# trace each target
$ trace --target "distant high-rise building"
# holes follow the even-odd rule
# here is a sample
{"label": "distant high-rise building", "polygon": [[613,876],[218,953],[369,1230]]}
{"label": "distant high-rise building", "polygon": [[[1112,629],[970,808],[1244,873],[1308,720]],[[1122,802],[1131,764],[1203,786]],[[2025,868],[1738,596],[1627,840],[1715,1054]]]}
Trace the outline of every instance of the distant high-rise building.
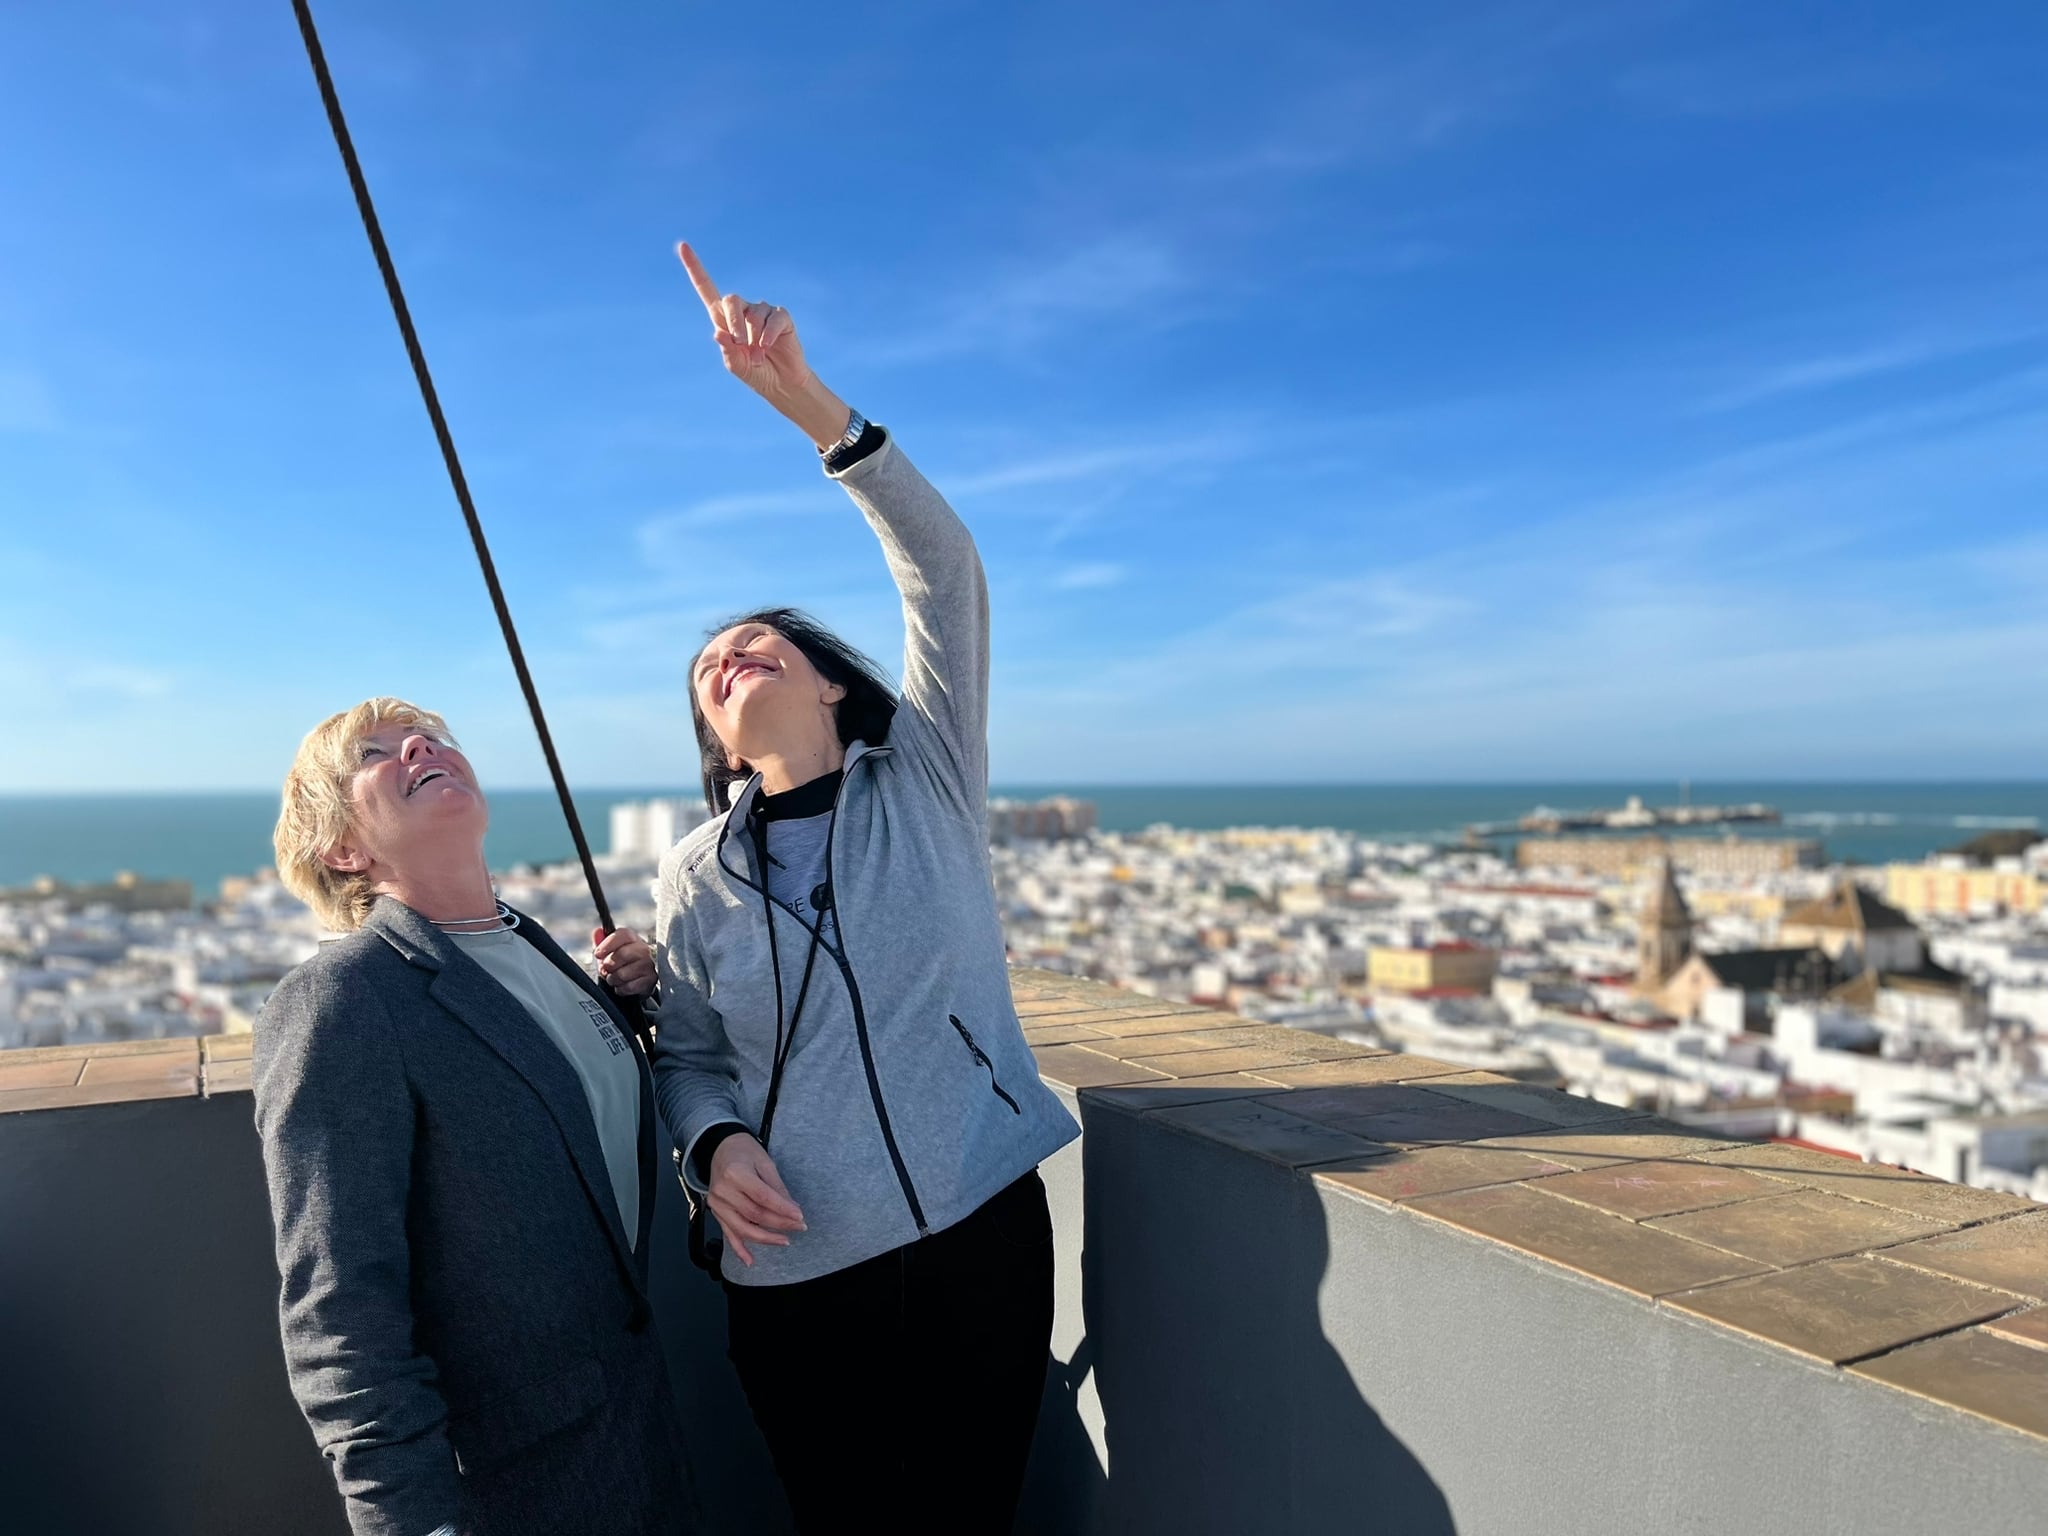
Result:
{"label": "distant high-rise building", "polygon": [[610,853],[615,857],[657,860],[686,834],[709,819],[709,813],[701,801],[673,799],[654,799],[614,804],[610,812]]}
{"label": "distant high-rise building", "polygon": [[1056,796],[1034,802],[1025,802],[999,798],[989,802],[989,834],[991,842],[1002,843],[1020,840],[1052,841],[1082,836],[1096,829],[1098,809],[1092,801]]}

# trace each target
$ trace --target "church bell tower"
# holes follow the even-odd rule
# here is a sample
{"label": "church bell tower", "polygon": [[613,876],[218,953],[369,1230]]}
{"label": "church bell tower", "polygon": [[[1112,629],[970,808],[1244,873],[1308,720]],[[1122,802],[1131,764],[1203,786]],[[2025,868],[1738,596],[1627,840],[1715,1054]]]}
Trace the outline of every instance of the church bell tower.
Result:
{"label": "church bell tower", "polygon": [[1661,990],[1691,954],[1693,920],[1668,859],[1660,859],[1656,863],[1639,917],[1637,987],[1640,992],[1651,993]]}

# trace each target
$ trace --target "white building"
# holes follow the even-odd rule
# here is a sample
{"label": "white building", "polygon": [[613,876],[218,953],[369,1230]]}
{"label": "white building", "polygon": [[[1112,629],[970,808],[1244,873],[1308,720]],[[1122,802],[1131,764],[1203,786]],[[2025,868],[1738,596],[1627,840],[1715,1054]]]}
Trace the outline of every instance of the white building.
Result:
{"label": "white building", "polygon": [[616,803],[610,810],[610,854],[616,858],[657,862],[676,842],[709,819],[709,812],[701,802],[668,798]]}

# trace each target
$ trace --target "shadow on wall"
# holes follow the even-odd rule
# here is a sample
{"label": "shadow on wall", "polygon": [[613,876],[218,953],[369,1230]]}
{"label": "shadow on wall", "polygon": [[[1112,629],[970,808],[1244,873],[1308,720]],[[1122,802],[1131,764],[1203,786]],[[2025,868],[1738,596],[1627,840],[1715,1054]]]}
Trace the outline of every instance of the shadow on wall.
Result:
{"label": "shadow on wall", "polygon": [[1046,1387],[1015,1528],[1019,1536],[1064,1536],[1098,1529],[1108,1481],[1089,1430],[1084,1395],[1094,1366],[1092,1342],[1084,1336],[1068,1361],[1062,1361],[1055,1352],[1048,1356]]}
{"label": "shadow on wall", "polygon": [[[1368,1403],[1322,1328],[1318,1295],[1329,1257],[1325,1216],[1310,1182],[1287,1168],[1159,1127],[1083,1095],[1084,1241],[1081,1284],[1088,1333],[1070,1362],[1053,1361],[1023,1529],[1043,1532],[1307,1533],[1390,1532],[1405,1536],[1455,1536],[1449,1506],[1429,1473]],[[1092,1369],[1108,1449],[1106,1477],[1088,1438],[1081,1382]]]}
{"label": "shadow on wall", "polygon": [[[247,1094],[211,1099],[182,1098],[0,1115],[0,1530],[48,1536],[346,1536],[347,1524],[331,1473],[290,1394],[277,1326],[278,1279],[258,1141]],[[792,1529],[786,1505],[725,1351],[723,1294],[686,1262],[686,1203],[673,1177],[658,1181],[652,1293],[709,1529],[778,1536]]]}
{"label": "shadow on wall", "polygon": [[[657,1209],[650,1245],[650,1299],[662,1337],[706,1530],[713,1532],[746,1532],[748,1536],[786,1536],[795,1529],[770,1458],[726,1352],[727,1334],[724,1295],[718,1281],[696,1269],[687,1258],[688,1205],[681,1187],[664,1158],[656,1173]],[[661,1146],[672,1141],[663,1125]]]}
{"label": "shadow on wall", "polygon": [[246,1095],[223,1099],[179,1099],[0,1115],[0,1528],[22,1532],[201,1536],[260,1531],[285,1536],[346,1536],[347,1527],[331,1476],[289,1394],[277,1325],[277,1278],[256,1137]]}

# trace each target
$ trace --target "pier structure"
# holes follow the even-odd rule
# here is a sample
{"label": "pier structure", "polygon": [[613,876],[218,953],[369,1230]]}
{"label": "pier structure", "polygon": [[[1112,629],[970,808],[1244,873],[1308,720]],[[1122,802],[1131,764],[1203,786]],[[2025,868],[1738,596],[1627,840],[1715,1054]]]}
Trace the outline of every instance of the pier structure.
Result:
{"label": "pier structure", "polygon": [[1623,806],[1580,810],[1558,810],[1542,806],[1513,821],[1477,822],[1466,825],[1466,840],[1477,841],[1523,833],[1551,835],[1566,831],[1609,830],[1638,830],[1662,827],[1689,827],[1746,824],[1777,824],[1783,819],[1777,808],[1765,804],[1648,806],[1640,796],[1630,795]]}

